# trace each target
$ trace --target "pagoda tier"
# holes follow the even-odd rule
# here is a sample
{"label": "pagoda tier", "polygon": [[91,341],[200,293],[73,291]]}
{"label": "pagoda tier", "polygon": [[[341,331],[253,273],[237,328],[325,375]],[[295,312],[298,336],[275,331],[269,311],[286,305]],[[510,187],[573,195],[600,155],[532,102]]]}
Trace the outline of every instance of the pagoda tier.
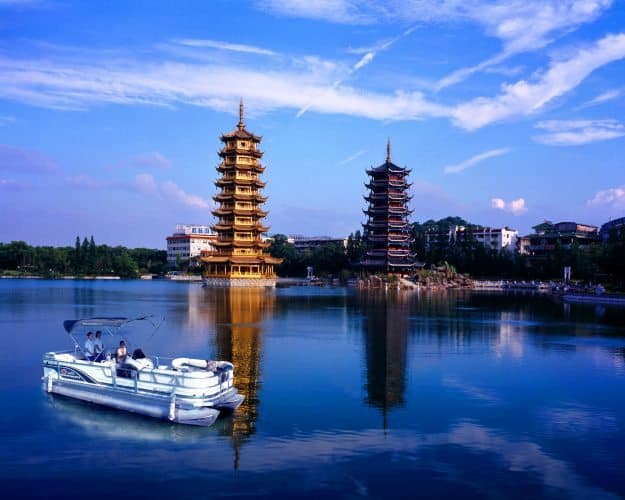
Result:
{"label": "pagoda tier", "polygon": [[258,218],[264,218],[268,213],[267,211],[263,211],[259,209],[246,209],[230,207],[225,207],[221,208],[218,208],[211,213],[216,217],[227,215],[252,216]]}
{"label": "pagoda tier", "polygon": [[407,191],[411,185],[406,179],[411,170],[395,165],[390,161],[390,140],[387,146],[387,156],[384,164],[366,171],[370,178],[365,185],[369,192],[364,198],[368,205],[363,212],[367,217],[367,221],[363,226],[367,248],[365,257],[361,262],[362,266],[373,271],[394,272],[405,272],[414,268],[414,255],[409,251],[412,240],[409,229],[407,217],[413,212],[407,208],[407,204],[412,198]]}
{"label": "pagoda tier", "polygon": [[265,184],[260,178],[265,169],[259,162],[264,153],[257,148],[262,138],[246,130],[243,120],[243,106],[241,102],[239,112],[239,123],[234,131],[220,135],[223,146],[218,153],[222,161],[216,168],[221,177],[214,183],[220,191],[213,197],[218,206],[211,212],[219,220],[211,227],[218,234],[213,244],[216,250],[203,252],[201,258],[204,268],[204,283],[210,286],[275,286],[275,266],[283,261],[263,252],[269,247],[270,243],[263,241],[262,235],[270,229],[261,221],[269,213],[261,208],[268,198],[260,193]]}

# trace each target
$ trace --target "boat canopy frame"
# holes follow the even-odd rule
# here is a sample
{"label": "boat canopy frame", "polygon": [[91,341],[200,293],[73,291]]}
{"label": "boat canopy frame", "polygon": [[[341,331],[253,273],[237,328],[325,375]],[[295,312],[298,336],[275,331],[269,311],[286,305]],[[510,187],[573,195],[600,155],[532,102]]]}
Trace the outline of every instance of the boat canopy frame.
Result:
{"label": "boat canopy frame", "polygon": [[87,329],[100,330],[107,333],[111,337],[122,337],[121,333],[121,329],[131,323],[141,321],[146,321],[153,327],[153,331],[149,338],[151,338],[164,321],[164,317],[156,318],[152,315],[144,315],[136,317],[96,317],[68,320],[63,321],[64,328],[74,342],[75,349],[83,351],[75,336],[78,331]]}

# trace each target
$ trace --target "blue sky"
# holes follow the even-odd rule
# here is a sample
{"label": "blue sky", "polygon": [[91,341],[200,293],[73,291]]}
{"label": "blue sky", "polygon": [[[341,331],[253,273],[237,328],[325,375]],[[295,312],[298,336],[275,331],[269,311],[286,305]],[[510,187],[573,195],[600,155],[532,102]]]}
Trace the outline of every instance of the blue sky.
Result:
{"label": "blue sky", "polygon": [[413,221],[456,215],[483,225],[507,225],[525,233],[542,220],[571,220],[598,225],[625,214],[625,0],[517,0],[502,2],[475,0],[397,0],[393,1],[307,0],[77,2],[70,0],[0,0],[0,241],[24,240],[33,245],[72,245],[76,236],[94,236],[97,243],[163,248],[176,223],[211,223],[220,134],[236,127],[239,98],[244,98],[247,128],[263,138],[268,219],[272,233],[344,236],[362,227],[367,168],[383,162],[390,136],[393,162],[411,168]]}

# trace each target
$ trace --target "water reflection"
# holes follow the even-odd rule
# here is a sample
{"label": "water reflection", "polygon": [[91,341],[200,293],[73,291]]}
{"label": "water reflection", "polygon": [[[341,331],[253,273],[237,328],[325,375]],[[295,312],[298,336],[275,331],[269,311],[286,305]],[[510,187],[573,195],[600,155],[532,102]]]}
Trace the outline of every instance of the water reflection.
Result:
{"label": "water reflection", "polygon": [[98,406],[58,395],[46,394],[46,404],[55,411],[50,413],[62,424],[71,428],[77,427],[93,439],[110,439],[141,442],[161,442],[168,443],[195,444],[206,440],[214,428],[222,432],[229,424],[228,419],[218,419],[208,432],[205,427],[188,426],[162,421],[132,413],[113,409],[103,406]]}
{"label": "water reflection", "polygon": [[363,317],[363,330],[365,346],[367,404],[382,409],[384,416],[384,427],[387,427],[387,413],[391,408],[404,405],[404,394],[406,382],[406,353],[409,323],[409,305],[413,295],[405,292],[396,293],[373,289],[360,291],[359,303]]}
{"label": "water reflection", "polygon": [[240,446],[254,433],[260,401],[259,394],[261,383],[262,338],[263,334],[262,321],[273,311],[275,299],[274,291],[266,288],[206,288],[206,300],[214,306],[215,336],[216,359],[230,360],[235,366],[235,381],[237,389],[245,396],[245,400],[232,416],[224,432],[232,437],[235,453],[235,469],[238,465]]}

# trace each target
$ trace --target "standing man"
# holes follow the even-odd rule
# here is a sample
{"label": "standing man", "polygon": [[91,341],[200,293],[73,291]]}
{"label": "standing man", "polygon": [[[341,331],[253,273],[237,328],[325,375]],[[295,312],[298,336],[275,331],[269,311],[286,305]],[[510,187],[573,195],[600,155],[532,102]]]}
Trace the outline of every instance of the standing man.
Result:
{"label": "standing man", "polygon": [[87,334],[87,339],[85,342],[84,348],[85,354],[88,360],[90,361],[94,361],[96,357],[95,348],[95,344],[93,338],[93,332],[89,331]]}
{"label": "standing man", "polygon": [[104,345],[102,341],[102,335],[101,331],[97,330],[95,335],[94,350],[94,352],[96,356],[96,361],[102,361],[105,357],[104,349]]}

